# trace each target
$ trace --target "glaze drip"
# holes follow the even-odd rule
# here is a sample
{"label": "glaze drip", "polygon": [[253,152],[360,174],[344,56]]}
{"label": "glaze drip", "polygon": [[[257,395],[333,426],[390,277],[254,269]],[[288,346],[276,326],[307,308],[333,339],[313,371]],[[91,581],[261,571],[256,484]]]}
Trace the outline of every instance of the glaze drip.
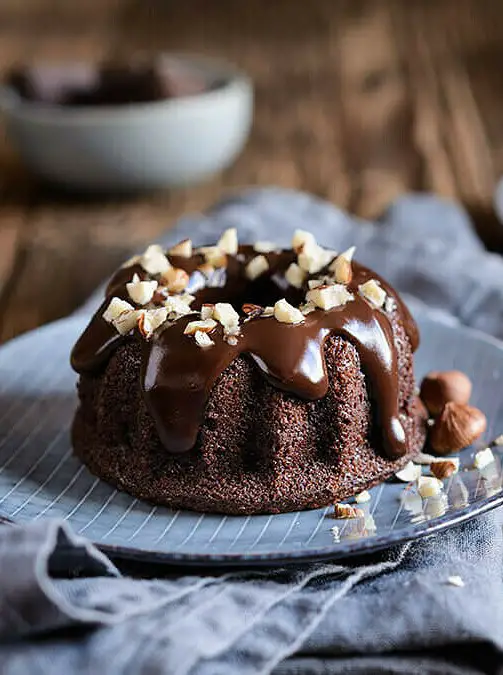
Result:
{"label": "glaze drip", "polygon": [[[330,334],[340,335],[352,343],[358,351],[373,407],[376,424],[384,452],[392,459],[407,453],[407,444],[400,418],[398,364],[391,323],[385,311],[371,306],[358,292],[358,286],[371,278],[378,279],[395,306],[414,351],[418,343],[417,327],[404,304],[387,284],[368,269],[353,262],[353,279],[347,288],[355,297],[345,305],[326,311],[318,309],[305,316],[305,323],[295,325],[281,323],[273,317],[243,318],[237,344],[232,345],[225,341],[220,324],[211,334],[215,346],[204,350],[184,333],[185,326],[198,316],[192,314],[166,324],[147,342],[136,330],[124,338],[101,317],[112,295],[127,299],[126,284],[136,272],[142,279],[148,276],[139,265],[119,270],[107,288],[107,299],[93,318],[72,351],[72,365],[77,372],[96,371],[103,367],[115,349],[125,340],[142,340],[142,388],[147,406],[155,421],[161,442],[170,453],[184,453],[194,447],[212,386],[223,371],[239,354],[249,354],[266,378],[276,387],[307,400],[319,399],[327,393],[328,383],[323,344]],[[202,258],[196,255],[189,259],[174,257],[169,261],[191,274],[187,290],[197,296],[191,307],[197,310],[204,303],[231,302],[237,310],[245,301],[269,306],[282,297],[299,306],[306,292],[285,284],[284,271],[295,258],[294,252],[268,253],[269,273],[252,282],[245,277],[244,267],[255,254],[251,246],[240,246],[238,256],[230,256],[225,270],[218,270],[208,279],[197,270]]]}

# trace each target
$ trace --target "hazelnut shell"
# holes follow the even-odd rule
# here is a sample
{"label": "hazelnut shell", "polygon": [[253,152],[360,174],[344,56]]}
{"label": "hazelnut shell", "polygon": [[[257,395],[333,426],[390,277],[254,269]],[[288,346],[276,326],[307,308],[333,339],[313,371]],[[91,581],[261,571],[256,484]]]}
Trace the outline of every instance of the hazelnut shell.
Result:
{"label": "hazelnut shell", "polygon": [[466,404],[469,402],[472,390],[472,384],[469,378],[463,372],[456,370],[449,371],[434,371],[428,374],[422,381],[420,392],[420,397],[430,413],[437,416],[442,410],[446,403],[451,402],[462,404]]}
{"label": "hazelnut shell", "polygon": [[486,416],[478,409],[472,406],[451,402],[447,402],[430,430],[430,445],[436,453],[443,455],[458,451],[471,444],[482,435],[486,428],[487,424]]}

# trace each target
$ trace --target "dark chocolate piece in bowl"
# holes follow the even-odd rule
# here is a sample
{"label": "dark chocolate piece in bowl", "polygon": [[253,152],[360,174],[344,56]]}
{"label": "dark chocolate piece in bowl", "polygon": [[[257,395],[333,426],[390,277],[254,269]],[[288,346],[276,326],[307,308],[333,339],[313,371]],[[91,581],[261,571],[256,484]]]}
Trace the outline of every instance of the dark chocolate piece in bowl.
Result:
{"label": "dark chocolate piece in bowl", "polygon": [[22,99],[33,102],[64,106],[106,106],[153,102],[167,99],[197,95],[212,90],[218,86],[220,82],[205,79],[198,70],[185,63],[159,58],[149,60],[139,59],[128,62],[107,62],[100,64],[85,63],[51,64],[20,67],[13,69],[7,77],[6,82]]}

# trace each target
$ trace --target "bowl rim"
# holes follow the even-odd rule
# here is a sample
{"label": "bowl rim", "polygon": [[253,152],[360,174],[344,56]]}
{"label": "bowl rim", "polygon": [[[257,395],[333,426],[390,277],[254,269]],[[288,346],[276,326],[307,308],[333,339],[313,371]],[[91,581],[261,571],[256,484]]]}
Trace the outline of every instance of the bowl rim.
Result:
{"label": "bowl rim", "polygon": [[[218,57],[208,56],[187,52],[158,52],[158,56],[180,61],[207,69],[217,78],[221,78],[225,81],[214,89],[209,89],[197,94],[146,102],[109,105],[81,106],[64,106],[56,104],[25,101],[14,92],[11,88],[0,82],[0,114],[4,114],[7,118],[62,125],[115,124],[120,119],[132,121],[147,114],[171,111],[196,110],[204,106],[218,104],[227,99],[242,95],[251,96],[253,91],[251,78],[237,66]],[[45,64],[57,62],[46,61]]]}

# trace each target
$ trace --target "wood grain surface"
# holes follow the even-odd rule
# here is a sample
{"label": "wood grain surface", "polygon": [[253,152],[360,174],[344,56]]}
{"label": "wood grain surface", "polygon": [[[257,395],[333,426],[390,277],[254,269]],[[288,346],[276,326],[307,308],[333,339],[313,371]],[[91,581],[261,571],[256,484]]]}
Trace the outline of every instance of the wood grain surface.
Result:
{"label": "wood grain surface", "polygon": [[365,217],[378,214],[395,196],[406,190],[431,190],[464,203],[473,216],[480,235],[490,248],[502,250],[503,231],[492,212],[492,195],[496,179],[503,171],[503,3],[492,0],[277,0],[220,1],[186,0],[181,3],[168,0],[2,0],[0,7],[0,74],[15,63],[40,60],[77,59],[98,60],[106,56],[163,50],[185,50],[226,57],[248,71],[256,85],[256,115],[252,135],[244,153],[228,171],[203,185],[124,200],[82,200],[42,188],[21,168],[0,126],[0,341],[69,313],[127,255],[168,227],[183,212],[204,209],[226,191],[244,186],[274,184],[311,191]]}

